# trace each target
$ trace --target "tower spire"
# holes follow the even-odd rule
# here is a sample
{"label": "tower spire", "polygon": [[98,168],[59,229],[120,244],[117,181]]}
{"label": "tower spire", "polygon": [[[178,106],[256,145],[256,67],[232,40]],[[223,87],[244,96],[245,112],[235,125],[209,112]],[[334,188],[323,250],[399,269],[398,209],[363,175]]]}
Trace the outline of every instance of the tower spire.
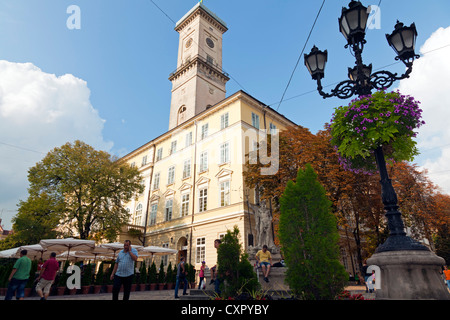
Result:
{"label": "tower spire", "polygon": [[199,1],[191,10],[176,23],[175,30],[180,34],[178,54],[177,69],[170,75],[169,79],[172,83],[172,95],[169,126],[170,130],[224,99],[226,94],[226,83],[230,78],[222,71],[222,35],[228,30],[225,22],[218,17]]}

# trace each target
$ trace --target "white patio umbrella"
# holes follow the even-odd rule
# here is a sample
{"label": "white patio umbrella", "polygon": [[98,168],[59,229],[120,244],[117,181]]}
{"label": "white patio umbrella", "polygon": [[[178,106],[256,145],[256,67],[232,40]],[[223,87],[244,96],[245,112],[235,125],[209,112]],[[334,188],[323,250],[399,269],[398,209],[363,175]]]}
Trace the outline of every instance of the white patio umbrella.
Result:
{"label": "white patio umbrella", "polygon": [[[124,246],[124,244],[120,242],[113,242],[115,243],[111,243],[101,244],[97,246],[97,247],[109,250],[112,252],[113,252],[113,259],[115,258],[116,254],[116,252],[123,250]],[[144,246],[137,245],[133,245],[132,243],[132,248],[134,248],[139,251],[138,252],[139,254],[140,249]]]}
{"label": "white patio umbrella", "polygon": [[45,248],[43,247],[39,244],[35,244],[33,245],[29,245],[21,246],[18,251],[18,255],[19,255],[21,250],[27,250],[27,255],[30,259],[34,258],[35,259],[38,257],[42,259],[48,259],[50,255],[51,251],[49,251]]}
{"label": "white patio umbrella", "polygon": [[16,248],[7,249],[2,251],[0,251],[0,258],[15,258],[18,252],[20,247],[16,247]]}
{"label": "white patio umbrella", "polygon": [[81,251],[75,251],[69,252],[67,251],[57,255],[57,259],[61,260],[66,259],[73,259],[78,260],[76,259],[89,260],[94,260],[99,259],[103,260],[104,259],[109,259],[112,257],[107,255],[96,253]]}
{"label": "white patio umbrella", "polygon": [[147,252],[152,254],[153,255],[165,255],[174,254],[178,253],[178,251],[174,249],[165,248],[156,246],[148,246],[141,249],[142,252]]}
{"label": "white patio umbrella", "polygon": [[178,253],[178,251],[174,249],[165,248],[156,246],[148,246],[141,249],[140,252],[142,252],[142,256],[147,255],[145,254],[150,254],[153,261],[153,256],[156,255],[167,255],[174,254]]}
{"label": "white patio umbrella", "polygon": [[40,241],[40,245],[44,248],[50,251],[61,252],[67,251],[70,256],[71,249],[79,250],[92,251],[95,247],[95,241],[89,240],[78,239],[70,238],[64,239],[48,239]]}

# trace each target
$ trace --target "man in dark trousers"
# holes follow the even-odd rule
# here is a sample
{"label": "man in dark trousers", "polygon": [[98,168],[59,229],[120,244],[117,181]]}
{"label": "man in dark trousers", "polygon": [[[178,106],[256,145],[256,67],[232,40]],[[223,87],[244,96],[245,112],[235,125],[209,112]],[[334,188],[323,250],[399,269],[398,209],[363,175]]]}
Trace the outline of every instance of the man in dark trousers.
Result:
{"label": "man in dark trousers", "polygon": [[185,268],[185,263],[184,258],[185,257],[181,256],[180,261],[177,268],[177,272],[175,290],[175,298],[179,298],[178,293],[180,282],[183,282],[184,284],[183,291],[183,295],[187,295],[186,291],[187,289],[188,283],[186,278],[187,272]]}
{"label": "man in dark trousers", "polygon": [[118,297],[122,284],[124,288],[123,300],[129,300],[131,289],[132,282],[134,274],[135,262],[138,258],[138,253],[136,249],[131,247],[131,240],[125,240],[124,245],[124,249],[119,252],[113,271],[112,271],[110,279],[114,280],[113,285],[113,300],[118,300]]}

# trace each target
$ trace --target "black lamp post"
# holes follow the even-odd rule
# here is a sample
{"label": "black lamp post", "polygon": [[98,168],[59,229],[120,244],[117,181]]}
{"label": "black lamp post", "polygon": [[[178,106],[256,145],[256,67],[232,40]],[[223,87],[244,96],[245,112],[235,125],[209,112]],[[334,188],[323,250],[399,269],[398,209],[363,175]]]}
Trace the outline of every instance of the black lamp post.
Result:
{"label": "black lamp post", "polygon": [[[313,79],[317,81],[318,91],[323,98],[337,97],[341,99],[347,99],[354,95],[363,96],[371,93],[373,89],[379,90],[389,88],[397,80],[408,78],[412,70],[414,59],[419,58],[415,53],[415,45],[417,34],[414,22],[410,27],[406,27],[398,21],[392,34],[386,36],[389,44],[395,51],[397,55],[396,60],[400,60],[406,65],[407,69],[403,75],[399,76],[388,71],[379,71],[372,74],[372,65],[363,65],[362,54],[365,42],[365,32],[369,14],[368,8],[364,6],[358,1],[351,1],[348,8],[342,8],[342,16],[338,19],[340,31],[347,40],[346,49],[350,46],[356,59],[355,66],[348,69],[349,80],[340,82],[330,93],[324,93],[321,81],[324,76],[325,67],[327,60],[327,51],[320,51],[315,45],[310,52],[304,56],[305,64]],[[386,242],[377,248],[377,252],[407,250],[428,250],[428,248],[406,236],[405,230],[401,214],[398,210],[397,197],[387,172],[383,149],[380,145],[375,151],[375,156],[381,179],[382,197],[386,213],[390,235]]]}

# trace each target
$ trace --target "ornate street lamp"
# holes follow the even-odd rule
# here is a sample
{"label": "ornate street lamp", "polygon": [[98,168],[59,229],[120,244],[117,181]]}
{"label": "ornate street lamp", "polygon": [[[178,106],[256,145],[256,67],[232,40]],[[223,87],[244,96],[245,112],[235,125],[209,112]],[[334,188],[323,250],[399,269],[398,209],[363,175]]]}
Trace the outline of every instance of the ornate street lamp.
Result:
{"label": "ornate street lamp", "polygon": [[[318,91],[323,98],[337,97],[341,99],[347,99],[356,94],[360,96],[370,94],[373,89],[380,90],[389,88],[397,80],[408,78],[412,70],[414,60],[420,57],[414,53],[417,34],[414,22],[410,27],[406,27],[398,21],[392,34],[386,36],[389,44],[397,54],[396,60],[400,60],[406,65],[407,69],[403,75],[399,76],[388,71],[379,71],[372,74],[372,65],[364,65],[362,59],[362,51],[366,42],[365,37],[366,26],[369,14],[368,8],[363,6],[359,1],[351,1],[348,8],[342,8],[342,16],[338,19],[340,31],[347,40],[346,49],[350,46],[354,54],[356,60],[354,68],[348,68],[348,74],[349,80],[342,81],[329,93],[324,93],[321,81],[324,77],[327,58],[327,52],[320,51],[315,45],[310,52],[304,56],[305,64],[313,79],[317,81]],[[377,252],[408,250],[429,250],[426,247],[406,236],[401,214],[398,210],[397,197],[387,173],[385,159],[382,147],[375,149],[375,156],[381,179],[382,197],[386,213],[390,235],[386,242],[377,248]]]}

